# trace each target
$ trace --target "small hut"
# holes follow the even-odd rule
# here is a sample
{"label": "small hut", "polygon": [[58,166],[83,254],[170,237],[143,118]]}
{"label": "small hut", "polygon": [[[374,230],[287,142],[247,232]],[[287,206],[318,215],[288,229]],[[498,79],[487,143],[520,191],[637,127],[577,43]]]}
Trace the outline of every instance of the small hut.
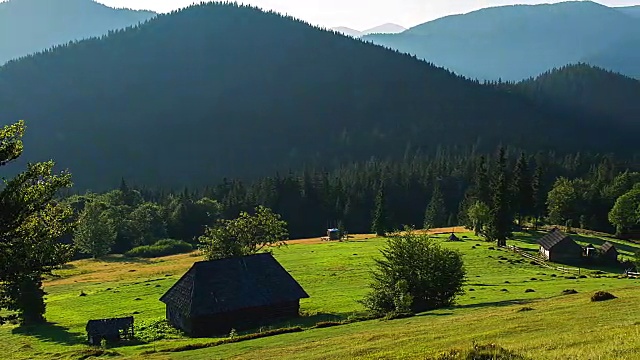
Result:
{"label": "small hut", "polygon": [[618,261],[618,256],[619,254],[617,250],[613,244],[609,242],[605,242],[602,246],[600,250],[600,260],[601,258],[604,262],[611,263],[617,263]]}
{"label": "small hut", "polygon": [[300,299],[310,297],[290,274],[281,266],[270,253],[210,261],[196,262],[190,270],[159,299],[166,304],[166,317],[172,325],[195,337],[228,334],[231,329],[243,330],[270,324],[275,320],[299,316]]}
{"label": "small hut", "polygon": [[89,344],[95,346],[100,346],[103,339],[109,342],[116,342],[122,340],[132,340],[134,337],[134,317],[126,317],[124,318],[115,318],[107,319],[91,320],[87,323],[86,328]]}
{"label": "small hut", "polygon": [[327,229],[327,236],[330,241],[340,240],[341,238],[340,230],[336,228],[331,228],[333,229]]}
{"label": "small hut", "polygon": [[569,236],[560,231],[558,228],[554,228],[553,230],[543,237],[538,240],[538,244],[540,245],[540,254],[549,261],[558,262],[573,262],[578,261],[582,258],[583,248],[578,244]]}
{"label": "small hut", "polygon": [[459,241],[460,241],[458,237],[453,233],[451,233],[450,237],[449,235],[448,241],[452,242]]}

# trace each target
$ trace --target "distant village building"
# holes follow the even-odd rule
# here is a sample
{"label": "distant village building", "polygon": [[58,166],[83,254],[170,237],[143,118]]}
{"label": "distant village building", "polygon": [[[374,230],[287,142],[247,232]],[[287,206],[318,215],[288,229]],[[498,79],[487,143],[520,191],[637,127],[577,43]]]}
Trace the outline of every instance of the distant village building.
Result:
{"label": "distant village building", "polygon": [[540,254],[547,260],[555,262],[572,262],[581,260],[583,251],[583,248],[578,244],[569,236],[565,234],[555,227],[550,233],[549,233],[537,241],[540,246]]}
{"label": "distant village building", "polygon": [[588,258],[594,258],[598,256],[598,251],[594,245],[592,244],[588,244],[584,249],[583,255]]}
{"label": "distant village building", "polygon": [[327,230],[327,235],[328,239],[332,241],[338,240],[342,239],[341,238],[340,230],[336,228],[332,228]]}
{"label": "distant village building", "polygon": [[241,330],[262,326],[279,319],[299,316],[300,299],[310,297],[290,274],[281,266],[271,254],[266,253],[235,258],[198,262],[159,299],[166,304],[166,317],[172,325],[195,337],[228,334],[232,329]]}
{"label": "distant village building", "polygon": [[619,254],[617,250],[613,244],[609,242],[605,242],[602,246],[600,250],[600,259],[605,262],[610,263],[617,263],[618,261],[618,256]]}
{"label": "distant village building", "polygon": [[118,318],[94,320],[88,321],[86,328],[89,344],[95,346],[100,346],[102,341],[105,340],[111,343],[123,340],[132,340],[134,337],[134,317],[126,317],[124,318]]}

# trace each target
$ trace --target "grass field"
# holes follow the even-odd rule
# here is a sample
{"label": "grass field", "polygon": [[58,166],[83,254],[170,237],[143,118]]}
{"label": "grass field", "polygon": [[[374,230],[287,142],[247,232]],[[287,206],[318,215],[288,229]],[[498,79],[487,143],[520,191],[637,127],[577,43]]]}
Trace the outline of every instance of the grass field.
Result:
{"label": "grass field", "polygon": [[[127,346],[111,349],[125,358],[180,359],[241,358],[249,359],[408,358],[424,358],[452,348],[469,348],[475,340],[481,343],[494,342],[536,359],[640,359],[640,314],[636,310],[640,297],[639,281],[618,277],[619,271],[600,274],[593,269],[581,269],[582,278],[532,264],[516,254],[493,247],[465,232],[465,241],[442,244],[462,252],[468,272],[466,291],[455,307],[423,314],[412,318],[387,321],[374,320],[323,329],[317,329],[184,352],[146,354],[140,353],[213,340],[181,338]],[[79,359],[88,357],[84,328],[88,319],[134,315],[137,323],[164,317],[164,305],[158,299],[199,257],[193,253],[157,259],[135,261],[114,257],[104,261],[84,260],[70,264],[46,283],[49,326],[27,329],[11,325],[0,326],[0,338],[9,359]],[[295,243],[275,251],[275,256],[312,297],[301,302],[304,317],[278,325],[283,326],[299,325],[308,326],[327,319],[345,319],[364,310],[358,302],[366,293],[371,264],[385,240],[363,238],[354,241],[327,243]],[[523,233],[508,244],[535,251],[535,236]],[[590,303],[589,296],[597,290],[609,290],[620,298],[602,303]],[[616,245],[626,257],[635,252],[635,244],[617,241]],[[580,242],[598,245],[605,240],[592,237],[579,237]],[[560,295],[565,288],[578,290],[576,295]],[[534,310],[520,311],[525,307]]]}

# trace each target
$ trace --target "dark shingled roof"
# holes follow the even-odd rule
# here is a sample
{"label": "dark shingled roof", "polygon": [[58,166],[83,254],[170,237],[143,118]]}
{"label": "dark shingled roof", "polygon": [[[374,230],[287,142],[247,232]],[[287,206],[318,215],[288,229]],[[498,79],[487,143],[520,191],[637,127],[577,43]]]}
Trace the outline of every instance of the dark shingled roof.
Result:
{"label": "dark shingled roof", "polygon": [[271,254],[265,253],[242,257],[198,262],[171,288],[159,300],[189,316],[210,315],[234,311],[247,308],[260,307],[286,302],[297,301],[302,298],[310,297],[290,274],[283,268]]}
{"label": "dark shingled roof", "polygon": [[615,246],[611,243],[610,242],[606,242],[602,245],[601,250],[604,254],[612,249],[616,250],[615,249]]}
{"label": "dark shingled roof", "polygon": [[538,244],[544,248],[545,250],[549,250],[559,243],[565,239],[570,237],[562,232],[558,228],[554,228],[551,232],[546,235],[538,240]]}
{"label": "dark shingled roof", "polygon": [[449,241],[459,241],[459,239],[453,232],[449,237]]}

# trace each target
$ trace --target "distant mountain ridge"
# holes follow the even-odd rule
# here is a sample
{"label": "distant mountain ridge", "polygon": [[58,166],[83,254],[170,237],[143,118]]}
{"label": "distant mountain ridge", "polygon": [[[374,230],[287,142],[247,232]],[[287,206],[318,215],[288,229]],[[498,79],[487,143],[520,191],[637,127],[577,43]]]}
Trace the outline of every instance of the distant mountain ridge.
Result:
{"label": "distant mountain ridge", "polygon": [[452,15],[416,26],[402,33],[393,35],[366,35],[362,39],[411,54],[470,78],[517,81],[543,73],[549,69],[580,61],[605,49],[613,43],[618,42],[640,33],[640,20],[627,14],[635,9],[611,8],[589,1],[573,1],[553,4],[533,5],[513,5],[488,8],[460,15]]}
{"label": "distant mountain ridge", "polygon": [[640,18],[640,5],[635,5],[637,6],[619,7],[614,8],[628,15]]}
{"label": "distant mountain ridge", "polygon": [[348,27],[335,27],[330,29],[349,36],[356,37],[360,37],[372,34],[396,34],[408,30],[404,27],[396,24],[390,23],[386,23],[363,31],[356,30]]}
{"label": "distant mountain ridge", "polygon": [[[560,115],[519,95],[464,79],[412,57],[314,27],[292,18],[233,4],[201,4],[155,18],[138,27],[114,32],[106,37],[80,41],[0,66],[0,106],[3,124],[23,118],[28,125],[23,162],[55,159],[59,167],[71,169],[78,190],[111,188],[123,177],[134,183],[150,186],[176,187],[208,185],[224,177],[243,178],[262,176],[310,165],[330,168],[346,163],[379,157],[399,160],[416,153],[458,148],[494,151],[499,143],[536,151],[553,150],[559,153],[574,151],[632,153],[639,148],[635,140],[639,124],[587,121],[578,116]],[[616,137],[616,142],[601,141],[605,131]]]}
{"label": "distant mountain ridge", "polygon": [[0,65],[10,60],[24,56],[75,40],[104,35],[110,31],[134,25],[152,18],[156,13],[149,11],[140,11],[124,9],[114,9],[90,0],[66,0],[62,1],[46,0],[11,0],[0,3]]}

